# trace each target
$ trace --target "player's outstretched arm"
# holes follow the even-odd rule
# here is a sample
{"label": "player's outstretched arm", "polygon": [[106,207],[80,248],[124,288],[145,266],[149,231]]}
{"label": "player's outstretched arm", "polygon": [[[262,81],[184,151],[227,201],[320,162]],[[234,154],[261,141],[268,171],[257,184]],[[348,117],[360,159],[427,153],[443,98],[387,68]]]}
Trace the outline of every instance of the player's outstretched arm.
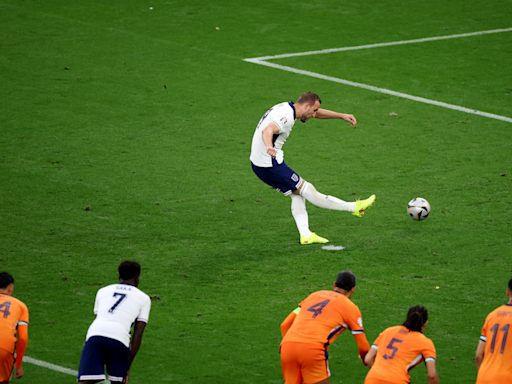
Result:
{"label": "player's outstretched arm", "polygon": [[17,329],[18,337],[16,347],[16,355],[17,357],[15,365],[15,376],[18,380],[20,378],[25,374],[22,368],[22,364],[23,358],[25,354],[28,343],[28,326],[24,324],[19,324]]}
{"label": "player's outstretched arm", "polygon": [[132,340],[131,342],[130,359],[130,367],[136,355],[141,344],[142,337],[146,324],[145,322],[140,321],[136,321],[135,323]]}
{"label": "player's outstretched arm", "polygon": [[475,363],[478,371],[482,363],[484,357],[485,347],[486,343],[482,340],[480,340],[476,350]]}
{"label": "player's outstretched arm", "polygon": [[317,112],[316,111],[315,117],[319,119],[342,119],[346,121],[351,123],[351,126],[356,126],[357,122],[356,118],[352,115],[350,114],[340,113],[320,108]]}
{"label": "player's outstretched arm", "polygon": [[366,355],[363,362],[366,366],[371,368],[373,365],[374,364],[377,352],[377,349],[375,348],[370,348],[370,350]]}
{"label": "player's outstretched arm", "polygon": [[370,346],[364,333],[360,333],[355,335],[354,336],[358,346],[360,358],[364,365],[367,365],[365,361],[365,358],[367,354],[368,354],[370,350]]}
{"label": "player's outstretched arm", "polygon": [[281,324],[281,330],[282,336],[283,338],[292,325],[296,317],[300,310],[300,306],[298,308],[291,312]]}
{"label": "player's outstretched arm", "polygon": [[438,375],[436,371],[436,364],[434,360],[430,360],[426,362],[428,384],[440,384]]}

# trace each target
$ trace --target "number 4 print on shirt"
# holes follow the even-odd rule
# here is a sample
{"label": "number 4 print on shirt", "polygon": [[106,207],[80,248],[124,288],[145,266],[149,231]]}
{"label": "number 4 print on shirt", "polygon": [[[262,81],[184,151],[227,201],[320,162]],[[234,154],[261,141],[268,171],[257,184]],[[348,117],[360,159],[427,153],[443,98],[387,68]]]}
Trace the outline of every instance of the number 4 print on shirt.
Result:
{"label": "number 4 print on shirt", "polygon": [[116,293],[113,294],[113,297],[120,296],[120,297],[114,305],[110,308],[108,312],[111,313],[113,313],[119,304],[125,299],[126,295],[126,294],[116,292]]}
{"label": "number 4 print on shirt", "polygon": [[7,319],[10,314],[10,307],[11,303],[12,302],[8,301],[1,304],[0,305],[0,312],[4,313],[3,314],[3,318],[5,318]]}
{"label": "number 4 print on shirt", "polygon": [[386,355],[382,356],[387,360],[392,360],[394,357],[398,349],[398,348],[392,345],[395,343],[401,343],[404,341],[402,340],[393,338],[386,348],[389,349],[391,349],[393,351],[391,355],[390,356],[386,354]]}
{"label": "number 4 print on shirt", "polygon": [[319,303],[315,304],[307,309],[307,311],[312,312],[315,314],[311,317],[314,318],[315,318],[322,313],[323,308],[330,302],[330,300],[326,300]]}

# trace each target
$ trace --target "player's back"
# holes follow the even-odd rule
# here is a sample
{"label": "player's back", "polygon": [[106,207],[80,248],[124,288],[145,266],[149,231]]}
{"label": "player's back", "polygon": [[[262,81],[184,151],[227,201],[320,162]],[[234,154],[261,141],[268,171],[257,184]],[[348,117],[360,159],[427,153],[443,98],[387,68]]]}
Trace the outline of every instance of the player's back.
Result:
{"label": "player's back", "polygon": [[301,310],[288,331],[283,338],[281,344],[287,342],[297,342],[314,344],[327,347],[330,344],[346,329],[352,329],[353,332],[364,332],[362,325],[361,315],[358,307],[348,298],[344,295],[335,291],[324,290],[313,293],[300,303]]}
{"label": "player's back", "polygon": [[496,309],[487,316],[482,332],[481,340],[486,341],[485,346],[484,358],[478,372],[477,384],[493,384],[497,383],[504,384],[512,384],[512,304],[506,304]]}
{"label": "player's back", "polygon": [[11,296],[3,294],[0,294],[0,348],[13,352],[16,341],[16,331],[18,324],[23,324],[28,325],[29,317],[28,310],[25,304],[19,300]]}
{"label": "player's back", "polygon": [[420,332],[411,331],[403,326],[396,326],[385,329],[379,336],[372,347],[377,346],[377,353],[374,364],[365,378],[400,384],[405,384],[410,382],[408,371],[425,359],[436,359],[434,343]]}
{"label": "player's back", "polygon": [[150,306],[150,300],[149,296],[134,286],[126,284],[113,284],[106,287],[102,288],[97,292],[94,311],[96,318],[89,328],[86,339],[92,336],[103,336],[119,340],[129,347],[131,325],[136,321],[148,321]]}

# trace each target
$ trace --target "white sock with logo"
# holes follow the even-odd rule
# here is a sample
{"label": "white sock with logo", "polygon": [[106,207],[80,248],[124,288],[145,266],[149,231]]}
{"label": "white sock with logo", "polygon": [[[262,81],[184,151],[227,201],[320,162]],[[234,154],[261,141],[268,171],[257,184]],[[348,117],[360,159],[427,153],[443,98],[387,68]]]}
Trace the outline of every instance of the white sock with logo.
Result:
{"label": "white sock with logo", "polygon": [[332,196],[319,193],[311,183],[304,181],[300,194],[308,201],[318,207],[333,210],[355,212],[356,206],[356,202],[347,202]]}
{"label": "white sock with logo", "polygon": [[309,229],[309,225],[308,214],[306,208],[305,198],[301,196],[292,193],[290,196],[292,201],[291,204],[291,211],[296,223],[298,229],[301,236],[309,237],[311,235],[311,231]]}

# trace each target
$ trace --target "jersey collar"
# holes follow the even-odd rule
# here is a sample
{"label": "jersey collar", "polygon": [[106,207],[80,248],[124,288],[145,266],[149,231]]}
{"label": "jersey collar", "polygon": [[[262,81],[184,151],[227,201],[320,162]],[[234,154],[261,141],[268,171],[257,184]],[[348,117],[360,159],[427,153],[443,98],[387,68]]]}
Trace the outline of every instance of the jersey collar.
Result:
{"label": "jersey collar", "polygon": [[288,102],[288,103],[293,110],[294,116],[294,120],[296,120],[296,111],[294,105],[295,104],[291,101]]}

